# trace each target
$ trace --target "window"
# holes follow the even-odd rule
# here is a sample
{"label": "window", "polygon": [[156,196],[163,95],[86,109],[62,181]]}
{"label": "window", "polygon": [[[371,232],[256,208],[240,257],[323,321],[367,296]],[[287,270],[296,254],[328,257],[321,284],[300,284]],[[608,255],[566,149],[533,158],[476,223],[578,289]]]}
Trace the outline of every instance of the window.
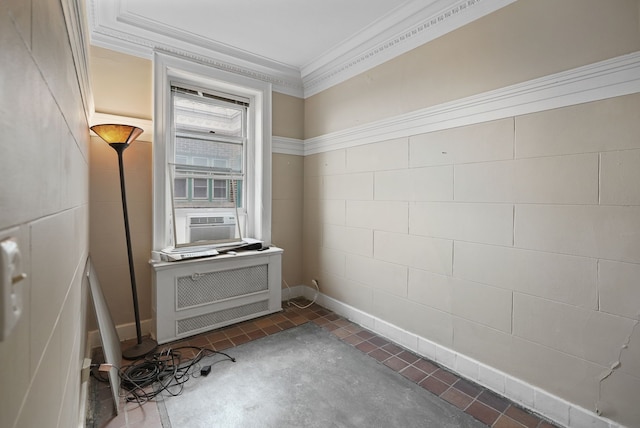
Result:
{"label": "window", "polygon": [[[245,178],[245,163],[249,133],[247,118],[250,105],[248,98],[222,93],[214,92],[206,88],[175,84],[171,86],[172,134],[175,161],[171,171],[175,180],[179,180],[180,191],[174,190],[173,201],[176,219],[181,216],[197,214],[201,211],[211,212],[224,208],[235,212],[239,209],[244,216],[245,202],[243,196],[235,193],[230,197],[228,189],[240,189]],[[189,182],[191,193],[185,197],[182,193],[183,181]],[[177,230],[177,235],[181,235],[181,230]]]}
{"label": "window", "polygon": [[228,192],[227,191],[229,184],[229,180],[213,180],[213,199],[222,200],[227,200],[227,196]]}
{"label": "window", "polygon": [[193,178],[192,181],[193,185],[192,190],[193,188],[193,199],[208,199],[209,193],[209,185],[208,187],[209,180],[200,178]]}
{"label": "window", "polygon": [[168,246],[189,245],[188,219],[196,216],[217,215],[234,216],[242,237],[258,238],[269,245],[271,237],[271,84],[162,53],[154,53],[154,206],[154,231],[153,250],[160,250]]}

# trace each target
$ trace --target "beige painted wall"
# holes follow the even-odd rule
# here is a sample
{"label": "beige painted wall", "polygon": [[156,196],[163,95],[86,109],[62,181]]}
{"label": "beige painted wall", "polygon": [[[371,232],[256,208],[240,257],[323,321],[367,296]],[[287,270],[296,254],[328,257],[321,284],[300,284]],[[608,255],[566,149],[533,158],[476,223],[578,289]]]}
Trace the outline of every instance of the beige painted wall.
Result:
{"label": "beige painted wall", "polygon": [[[91,137],[90,197],[91,229],[90,249],[96,270],[104,290],[106,300],[116,326],[133,323],[133,310],[120,193],[116,152],[97,137]],[[152,61],[96,47],[91,47],[92,84],[96,112],[147,119],[152,119]],[[124,153],[125,175],[136,279],[138,289],[141,320],[151,319],[151,270],[148,263],[152,240],[152,170],[152,142],[136,141]],[[302,284],[302,170],[303,160],[300,156],[273,154],[273,206],[272,241],[283,249],[283,277],[291,286]],[[273,93],[273,130],[275,136],[299,139],[303,137],[303,100],[279,93]]]}
{"label": "beige painted wall", "polygon": [[[116,325],[130,324],[134,322],[132,296],[122,206],[117,155],[115,151],[99,137],[92,136],[90,142],[90,253],[112,317]],[[128,213],[141,320],[151,319],[151,269],[148,263],[151,252],[152,230],[151,220],[152,216],[152,143],[143,141],[136,141],[123,153]]]}
{"label": "beige painted wall", "polygon": [[95,46],[90,46],[90,63],[93,93],[96,112],[130,117],[151,120],[153,113],[152,61],[124,54]]}
{"label": "beige painted wall", "polygon": [[274,136],[284,137],[298,139],[304,139],[304,105],[305,103],[303,99],[275,92],[272,97],[273,111],[272,113],[273,117],[272,131]]}
{"label": "beige painted wall", "polygon": [[307,99],[305,103],[305,138],[310,138],[472,95],[639,50],[640,46],[638,0],[614,0],[604,2],[600,0],[525,0],[516,2],[496,12],[413,50],[399,57]]}
{"label": "beige painted wall", "polygon": [[[114,324],[119,326],[134,323],[132,296],[125,237],[117,155],[103,140],[94,136],[90,142],[90,251]],[[152,61],[92,46],[90,52],[91,81],[96,112],[145,119],[152,119]],[[123,154],[127,200],[135,272],[141,320],[151,319],[151,270],[148,262],[151,250],[152,234],[152,142],[137,140]]]}
{"label": "beige painted wall", "polygon": [[[640,274],[640,138],[640,98],[638,94],[308,156],[304,159],[304,283],[318,277],[323,292],[344,303],[541,388],[568,401],[629,426],[640,426],[637,398],[640,393],[640,296],[637,285]],[[640,49],[638,1],[557,1],[522,0],[493,15],[308,99],[305,105],[305,135],[311,137],[336,131]],[[618,359],[622,365],[601,383],[598,379]],[[511,395],[519,393],[504,383],[493,387]]]}
{"label": "beige painted wall", "polygon": [[[272,159],[272,240],[275,245],[284,249],[282,273],[284,287],[302,284],[302,235],[303,189],[303,172],[304,158],[300,156],[274,153]],[[304,99],[273,92],[273,135],[301,140],[304,136]]]}
{"label": "beige painted wall", "polygon": [[15,330],[0,346],[0,427],[78,427],[81,361],[85,350],[86,290],[83,286],[83,274],[88,248],[89,135],[60,1],[13,0],[0,2],[0,121],[2,128],[0,166],[4,176],[0,183],[0,236],[13,235],[18,237],[25,271],[29,277],[24,281],[23,312]]}
{"label": "beige painted wall", "polygon": [[283,288],[302,284],[302,236],[303,188],[304,176],[303,172],[304,160],[302,156],[279,154],[274,154],[272,160],[273,175],[272,188],[272,241],[274,245],[284,249],[282,269]]}

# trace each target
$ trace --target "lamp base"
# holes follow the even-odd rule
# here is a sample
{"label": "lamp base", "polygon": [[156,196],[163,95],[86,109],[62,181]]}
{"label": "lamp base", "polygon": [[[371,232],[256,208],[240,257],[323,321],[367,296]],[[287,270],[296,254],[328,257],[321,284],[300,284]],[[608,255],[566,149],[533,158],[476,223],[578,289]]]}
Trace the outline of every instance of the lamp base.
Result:
{"label": "lamp base", "polygon": [[157,347],[157,342],[150,338],[144,338],[140,344],[137,343],[130,347],[122,351],[122,358],[129,360],[136,360],[141,358],[155,351]]}

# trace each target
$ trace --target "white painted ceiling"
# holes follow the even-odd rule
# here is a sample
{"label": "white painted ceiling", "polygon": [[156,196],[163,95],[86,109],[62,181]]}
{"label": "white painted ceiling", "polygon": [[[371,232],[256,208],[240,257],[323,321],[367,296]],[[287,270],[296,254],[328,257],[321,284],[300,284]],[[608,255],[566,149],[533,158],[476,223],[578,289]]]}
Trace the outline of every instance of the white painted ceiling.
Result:
{"label": "white painted ceiling", "polygon": [[510,3],[516,0],[86,0],[91,44],[151,59],[154,48],[196,58],[221,68],[227,68],[273,82],[274,89],[297,96],[309,96],[379,64]]}
{"label": "white painted ceiling", "polygon": [[142,17],[158,28],[173,28],[185,34],[212,40],[237,50],[252,53],[267,59],[300,69],[314,60],[371,27],[395,9],[411,2],[406,0],[269,0],[184,0],[176,1],[162,0],[129,0],[125,3],[128,12]]}

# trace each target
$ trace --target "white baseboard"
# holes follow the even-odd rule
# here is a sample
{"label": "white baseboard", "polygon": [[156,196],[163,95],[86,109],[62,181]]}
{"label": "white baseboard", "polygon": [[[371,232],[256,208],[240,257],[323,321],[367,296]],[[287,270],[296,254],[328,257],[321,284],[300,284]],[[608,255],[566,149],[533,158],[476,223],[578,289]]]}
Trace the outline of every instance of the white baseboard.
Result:
{"label": "white baseboard", "polygon": [[[624,428],[617,423],[554,395],[501,371],[434,342],[407,331],[367,313],[320,293],[317,299],[318,304],[340,315],[421,356],[431,360],[474,382],[479,384],[518,404],[563,426],[574,428],[590,427],[607,428]],[[289,288],[289,298],[302,296],[312,300],[316,294],[316,289],[302,285]]]}
{"label": "white baseboard", "polygon": [[[115,326],[120,342],[137,337],[135,323],[128,323]],[[87,346],[89,350],[102,346],[100,335],[98,330],[88,331]],[[151,318],[146,320],[141,320],[141,331],[143,335],[149,335],[152,327],[152,322]],[[90,357],[90,351],[88,357]]]}

